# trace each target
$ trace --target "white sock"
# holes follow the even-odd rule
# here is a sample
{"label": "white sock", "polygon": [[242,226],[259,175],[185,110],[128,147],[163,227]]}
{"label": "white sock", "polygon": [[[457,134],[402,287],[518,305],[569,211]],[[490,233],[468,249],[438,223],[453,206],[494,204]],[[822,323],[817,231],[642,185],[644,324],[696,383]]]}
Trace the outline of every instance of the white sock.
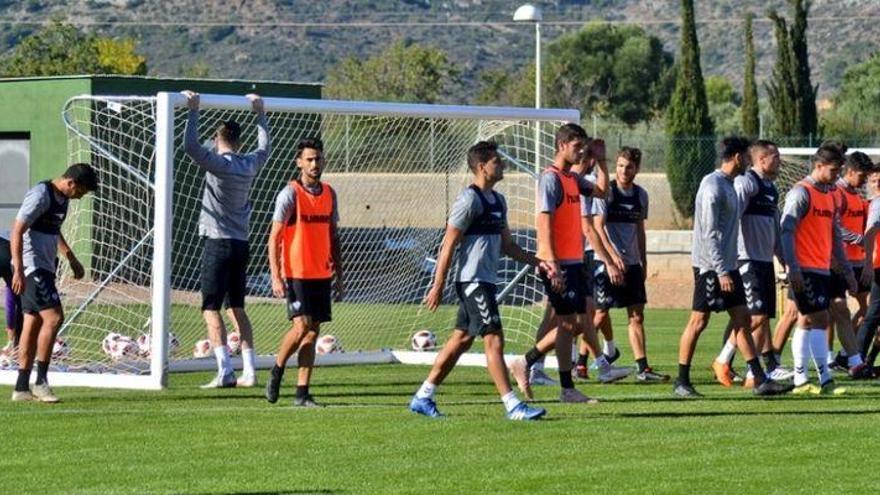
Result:
{"label": "white sock", "polygon": [[794,385],[799,386],[808,382],[807,366],[810,355],[809,340],[808,333],[805,329],[799,328],[795,328],[792,338],[791,347],[793,356],[794,372]]}
{"label": "white sock", "polygon": [[507,412],[511,411],[518,406],[521,402],[516,395],[514,391],[511,391],[501,397],[501,399]]}
{"label": "white sock", "polygon": [[746,373],[746,379],[754,379],[754,375],[751,369],[748,369]]}
{"label": "white sock", "polygon": [[416,398],[423,399],[429,399],[433,398],[437,386],[427,381],[425,381],[421,386],[416,393]]}
{"label": "white sock", "polygon": [[241,350],[242,351],[243,371],[243,375],[250,376],[255,376],[255,351],[251,348]]}
{"label": "white sock", "polygon": [[833,365],[835,361],[833,354],[830,349],[827,350],[825,361],[826,365],[829,366]]}
{"label": "white sock", "polygon": [[852,368],[853,367],[863,364],[863,362],[860,354],[856,352],[856,354],[852,356],[848,356],[848,367]]}
{"label": "white sock", "polygon": [[615,344],[613,340],[605,340],[603,346],[603,353],[607,356],[611,357],[614,356],[616,348]]}
{"label": "white sock", "polygon": [[218,368],[218,372],[222,375],[226,375],[233,372],[230,361],[228,346],[223,345],[213,348],[217,362]]}
{"label": "white sock", "polygon": [[607,360],[603,352],[595,360],[597,366],[601,372],[608,372],[611,368],[611,364]]}
{"label": "white sock", "polygon": [[734,356],[736,352],[736,346],[729,341],[726,341],[721,351],[716,359],[716,361],[720,363],[725,364],[729,363]]}
{"label": "white sock", "polygon": [[809,333],[809,347],[818,373],[820,377],[820,384],[824,384],[833,378],[829,367],[825,364],[829,355],[828,349],[827,334],[824,329],[812,329]]}

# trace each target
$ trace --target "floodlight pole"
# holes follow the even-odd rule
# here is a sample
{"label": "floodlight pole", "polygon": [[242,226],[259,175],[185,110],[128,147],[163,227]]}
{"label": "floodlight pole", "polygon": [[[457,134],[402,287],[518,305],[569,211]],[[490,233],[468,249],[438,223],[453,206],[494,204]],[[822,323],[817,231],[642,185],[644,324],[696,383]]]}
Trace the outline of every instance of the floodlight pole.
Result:
{"label": "floodlight pole", "polygon": [[[542,12],[540,8],[531,4],[524,4],[519,7],[514,14],[513,19],[516,22],[535,22],[535,109],[541,108],[541,74],[542,70],[541,57],[541,30]],[[534,147],[535,159],[535,174],[540,173],[542,164],[540,162],[540,122],[535,122],[535,142]]]}

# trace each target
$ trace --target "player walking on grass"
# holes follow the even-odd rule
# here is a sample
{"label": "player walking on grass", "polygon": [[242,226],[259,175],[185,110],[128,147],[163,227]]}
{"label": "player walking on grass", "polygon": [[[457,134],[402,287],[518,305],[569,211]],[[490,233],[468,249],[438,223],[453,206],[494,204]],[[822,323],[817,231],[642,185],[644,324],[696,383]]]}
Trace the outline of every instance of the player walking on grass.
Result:
{"label": "player walking on grass", "polygon": [[301,178],[292,181],[277,194],[268,245],[268,253],[274,296],[287,298],[288,319],[294,322],[282,339],[266,388],[266,399],[271,403],[277,402],[283,374],[288,360],[293,353],[297,353],[298,374],[294,406],[319,407],[308,390],[315,358],[315,346],[322,322],[331,322],[331,282],[335,280],[336,300],[341,300],[343,293],[343,271],[340,245],[337,233],[338,213],[336,194],[329,184],[320,181],[325,165],[322,140],[315,138],[305,138],[298,144],[295,159]]}
{"label": "player walking on grass", "polygon": [[880,351],[880,335],[878,335],[878,326],[880,326],[880,252],[877,235],[880,230],[880,169],[874,169],[868,177],[868,188],[871,199],[869,203],[868,214],[864,239],[864,245],[866,252],[866,260],[872,260],[873,274],[873,279],[871,288],[870,301],[866,314],[860,326],[857,338],[860,348],[860,353],[865,357],[868,368],[874,371],[876,359]]}
{"label": "player walking on grass", "polygon": [[[474,175],[473,183],[461,193],[452,208],[439,254],[434,282],[425,299],[428,310],[435,311],[440,304],[448,270],[457,246],[461,244],[460,259],[455,276],[455,288],[459,301],[458,315],[452,335],[439,353],[426,380],[417,391],[409,406],[411,411],[430,417],[442,417],[433,399],[436,389],[450,373],[460,356],[470,348],[477,336],[482,337],[489,371],[509,418],[513,420],[529,420],[541,418],[547,412],[541,408],[533,408],[520,401],[511,388],[503,355],[504,339],[496,295],[498,262],[502,253],[520,262],[538,267],[546,273],[552,268],[518,247],[511,234],[507,222],[507,208],[504,196],[494,190],[494,186],[503,179],[504,163],[498,153],[497,144],[483,141],[472,146],[467,153],[468,165]],[[551,279],[556,273],[550,272]]]}
{"label": "player walking on grass", "polygon": [[712,312],[727,311],[733,323],[733,333],[740,349],[755,377],[754,394],[759,395],[773,395],[787,392],[790,388],[766,377],[757,355],[751,335],[743,281],[737,268],[737,241],[739,226],[739,204],[734,186],[734,178],[746,171],[746,155],[750,142],[742,137],[730,137],[721,141],[721,167],[704,177],[699,187],[695,200],[692,256],[694,280],[693,304],[690,319],[680,339],[679,358],[679,373],[673,388],[674,394],[680,397],[691,398],[702,396],[694,388],[690,379],[690,367],[696,345],[699,337],[708,324]]}
{"label": "player walking on grass", "polygon": [[[27,192],[15,220],[10,238],[12,265],[11,289],[21,297],[22,310],[24,314],[22,330],[19,342],[19,366],[18,379],[11,397],[13,401],[37,400],[49,403],[60,402],[48,385],[47,375],[56,336],[64,318],[60,297],[55,284],[55,277],[59,251],[66,258],[75,278],[80,280],[86,272],[60,232],[67,214],[70,199],[78,199],[98,188],[98,179],[94,169],[86,164],[76,164],[69,167],[61,177],[41,182]],[[28,388],[33,365],[38,369],[34,388]]]}
{"label": "player walking on grass", "polygon": [[23,322],[23,315],[21,309],[21,298],[12,291],[12,260],[10,242],[9,243],[10,233],[8,230],[0,230],[0,278],[2,278],[6,286],[4,292],[4,302],[6,325],[7,343],[0,352],[5,352],[11,358],[15,356],[17,352],[17,348]]}
{"label": "player walking on grass", "polygon": [[[252,182],[269,157],[270,137],[262,99],[257,95],[247,95],[257,116],[257,150],[247,154],[240,154],[241,142],[241,126],[235,121],[224,121],[218,128],[214,137],[215,151],[203,147],[198,140],[199,95],[191,91],[183,91],[189,111],[186,127],[184,145],[187,155],[205,171],[205,184],[199,221],[199,234],[202,238],[203,250],[201,264],[202,311],[217,362],[218,370],[217,376],[201,388],[254,387],[256,382],[254,344],[252,326],[244,308],[246,289],[246,272],[249,259],[249,224],[251,209],[249,197]],[[227,314],[241,335],[243,369],[242,376],[236,381],[227,346],[227,330],[219,310],[225,302]]]}
{"label": "player walking on grass", "polygon": [[[778,203],[779,194],[774,182],[778,174],[781,162],[776,143],[759,139],[748,148],[749,162],[753,165],[744,174],[735,178],[734,185],[741,213],[738,237],[738,270],[743,281],[747,309],[750,316],[750,329],[756,349],[761,349],[767,372],[773,380],[789,380],[793,373],[780,367],[770,341],[770,319],[776,315],[777,302],[774,261],[774,255],[781,259],[779,215]],[[724,334],[728,336],[719,355],[713,362],[712,367],[717,381],[727,388],[733,384],[730,364],[736,351],[737,343],[731,334],[732,321]],[[752,387],[753,374],[749,371],[744,386]]]}
{"label": "player walking on grass", "polygon": [[[592,347],[598,350],[598,340],[591,320],[587,319],[590,311],[589,304],[592,298],[587,294],[583,260],[584,240],[581,224],[581,196],[605,196],[608,180],[604,141],[590,140],[583,128],[575,124],[566,124],[559,128],[555,137],[556,153],[553,164],[542,173],[539,180],[537,227],[537,257],[552,267],[551,273],[559,272],[565,283],[561,291],[554,290],[551,280],[546,274],[542,274],[545,291],[556,317],[557,327],[552,329],[523,357],[518,358],[511,363],[511,371],[526,398],[531,399],[532,393],[528,379],[531,366],[555,347],[558,360],[562,402],[595,402],[575,389],[571,372],[572,364],[569,357],[572,347],[572,338],[582,333]],[[573,165],[581,161],[583,153],[597,162],[597,179],[595,184],[570,170]],[[598,359],[603,366],[611,367],[600,355]]]}
{"label": "player walking on grass", "polygon": [[[669,380],[670,376],[657,373],[649,366],[646,351],[644,320],[644,306],[647,301],[645,283],[647,270],[645,224],[648,213],[648,193],[634,182],[641,164],[641,150],[623,146],[616,157],[615,180],[611,181],[607,199],[597,198],[593,200],[593,221],[602,246],[612,261],[603,263],[599,261],[595,270],[594,296],[596,307],[594,322],[596,328],[611,327],[609,308],[626,308],[629,322],[628,329],[629,339],[638,368],[637,381],[642,382],[663,382]],[[618,263],[624,267],[622,280],[614,281],[612,271]]]}
{"label": "player walking on grass", "polygon": [[[844,277],[850,293],[857,292],[857,283],[846,259],[838,216],[839,212],[834,191],[839,172],[845,161],[846,147],[840,143],[828,141],[822,144],[812,158],[813,169],[809,176],[797,183],[787,194],[781,222],[782,232],[782,248],[788,270],[791,298],[795,300],[799,314],[791,345],[794,361],[795,373],[794,377],[795,393],[817,393],[836,394],[843,393],[844,389],[835,386],[831,371],[827,365],[828,348],[827,331],[829,317],[831,274],[832,268]],[[808,382],[807,367],[811,356],[819,374],[821,389]]]}

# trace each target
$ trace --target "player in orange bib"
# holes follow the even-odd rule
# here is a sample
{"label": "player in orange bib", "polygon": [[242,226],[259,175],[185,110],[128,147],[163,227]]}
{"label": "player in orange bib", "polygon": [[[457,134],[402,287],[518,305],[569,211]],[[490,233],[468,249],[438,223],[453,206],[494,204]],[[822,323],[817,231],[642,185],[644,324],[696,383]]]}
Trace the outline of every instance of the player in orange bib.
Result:
{"label": "player in orange bib", "polygon": [[876,377],[875,363],[880,350],[880,335],[877,331],[880,324],[880,246],[876,246],[880,240],[877,236],[880,231],[880,168],[875,168],[868,177],[868,188],[871,199],[869,205],[864,238],[864,246],[866,253],[866,264],[870,259],[871,265],[866,265],[864,269],[873,268],[873,279],[871,288],[870,301],[865,317],[862,322],[858,334],[858,341],[861,353],[866,359],[866,364]]}
{"label": "player in orange bib", "polygon": [[288,319],[293,320],[293,325],[283,338],[266,389],[266,398],[271,403],[277,402],[283,373],[290,356],[297,351],[298,376],[294,406],[318,407],[308,390],[315,356],[315,346],[321,323],[331,321],[331,282],[335,277],[336,301],[342,298],[342,267],[337,233],[338,211],[335,191],[320,179],[325,165],[321,139],[307,137],[297,145],[296,163],[301,172],[300,178],[292,181],[278,194],[268,244],[268,252],[274,296],[287,298]]}

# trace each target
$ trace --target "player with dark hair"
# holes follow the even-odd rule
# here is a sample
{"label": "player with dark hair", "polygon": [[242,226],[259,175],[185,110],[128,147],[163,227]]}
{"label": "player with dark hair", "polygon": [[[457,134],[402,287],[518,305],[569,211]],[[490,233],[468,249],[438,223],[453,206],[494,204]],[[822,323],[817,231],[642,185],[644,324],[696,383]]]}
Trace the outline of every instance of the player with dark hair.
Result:
{"label": "player with dark hair", "polygon": [[743,355],[755,377],[754,390],[755,395],[773,395],[787,392],[790,388],[766,377],[757,354],[751,335],[743,281],[737,267],[737,242],[739,226],[739,203],[734,186],[735,177],[745,172],[748,161],[746,157],[750,142],[740,136],[722,139],[720,149],[721,167],[702,179],[695,200],[692,260],[693,264],[694,286],[692,313],[680,340],[679,357],[679,372],[673,388],[674,395],[689,398],[702,396],[694,388],[690,379],[691,362],[699,336],[708,324],[712,312],[727,311],[733,323],[733,334]]}
{"label": "player with dark hair", "polygon": [[[808,176],[793,186],[787,195],[781,222],[782,232],[781,239],[790,285],[789,297],[795,300],[799,314],[798,321],[791,343],[795,369],[794,382],[796,393],[842,394],[844,390],[835,386],[831,371],[827,365],[828,352],[827,328],[829,319],[831,269],[845,278],[848,291],[852,294],[857,292],[857,283],[845,255],[839,220],[839,209],[836,203],[835,184],[845,160],[846,147],[839,142],[825,141],[812,158],[813,170]],[[808,362],[811,356],[819,374],[820,389],[809,383],[807,374]]]}
{"label": "player with dark hair", "polygon": [[[254,387],[256,383],[254,344],[252,327],[245,309],[246,281],[249,258],[249,227],[251,208],[249,197],[251,186],[255,178],[268,159],[270,150],[270,137],[262,99],[257,95],[247,95],[257,116],[257,149],[250,153],[241,155],[241,127],[236,121],[225,121],[216,129],[214,139],[215,151],[204,147],[198,142],[199,95],[191,91],[183,91],[189,110],[183,147],[188,156],[205,171],[205,184],[199,221],[199,234],[202,238],[203,249],[201,267],[202,312],[217,362],[217,376],[201,388]],[[241,335],[243,370],[242,375],[237,381],[230,361],[226,327],[219,310],[224,304],[227,309],[227,315]]]}
{"label": "player with dark hair", "polygon": [[315,356],[315,347],[321,324],[332,320],[331,305],[331,282],[335,282],[336,300],[343,298],[343,269],[337,227],[339,218],[336,193],[330,185],[320,180],[325,167],[323,142],[317,138],[306,138],[298,143],[294,160],[301,174],[277,194],[268,245],[268,252],[273,292],[276,297],[286,297],[288,319],[294,323],[283,337],[266,388],[266,399],[271,403],[277,402],[283,374],[288,360],[293,353],[297,353],[298,375],[294,405],[301,407],[319,407],[309,391]]}
{"label": "player with dark hair", "polygon": [[415,394],[410,404],[410,411],[431,417],[442,417],[433,399],[435,391],[452,370],[460,356],[470,348],[477,336],[482,337],[489,371],[509,418],[513,420],[531,420],[541,418],[547,412],[541,408],[532,408],[518,399],[510,384],[503,354],[504,340],[496,293],[498,263],[502,253],[520,262],[548,270],[548,265],[522,250],[512,237],[507,222],[507,208],[504,196],[494,190],[494,186],[503,179],[504,162],[495,143],[482,141],[474,144],[467,153],[468,165],[474,175],[472,184],[461,193],[452,208],[443,241],[439,252],[434,281],[424,301],[429,310],[435,311],[441,302],[446,279],[456,247],[460,244],[460,259],[455,277],[455,288],[459,303],[458,315],[452,335],[439,353],[427,378]]}
{"label": "player with dark hair", "polygon": [[[19,344],[19,369],[17,382],[12,395],[14,401],[37,400],[48,403],[60,402],[48,385],[47,375],[56,336],[65,318],[55,280],[59,252],[66,258],[75,279],[81,279],[85,274],[85,270],[62,235],[61,227],[67,215],[70,199],[78,199],[98,189],[98,176],[90,164],[73,164],[58,178],[41,182],[27,192],[15,220],[10,237],[12,268],[11,288],[21,299],[23,321]],[[33,365],[38,369],[34,387],[28,388]]]}

